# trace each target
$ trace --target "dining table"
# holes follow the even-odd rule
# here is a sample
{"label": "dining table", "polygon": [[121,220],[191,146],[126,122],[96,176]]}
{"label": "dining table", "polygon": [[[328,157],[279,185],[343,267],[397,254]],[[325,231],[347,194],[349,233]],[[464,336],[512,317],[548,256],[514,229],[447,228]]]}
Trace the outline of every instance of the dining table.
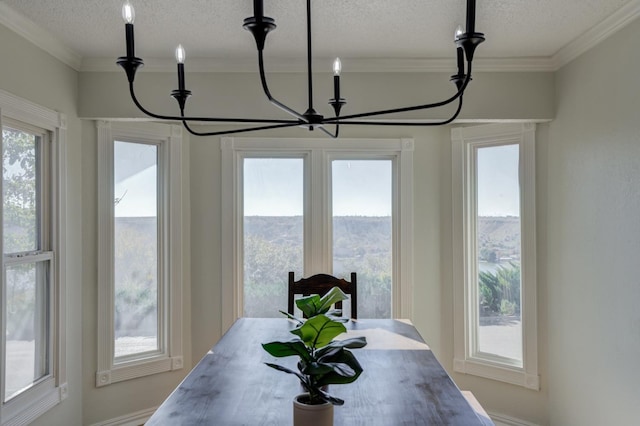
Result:
{"label": "dining table", "polygon": [[[354,383],[329,386],[329,393],[345,401],[344,405],[334,407],[334,425],[390,426],[405,425],[468,426],[493,424],[475,411],[436,358],[415,327],[408,320],[388,319],[359,319],[346,322],[347,332],[336,338],[366,337],[367,345],[360,349],[351,349],[364,370]],[[169,425],[264,425],[283,426],[292,425],[293,413],[292,402],[295,396],[303,392],[296,377],[268,367],[265,362],[277,363],[296,370],[297,357],[274,358],[263,349],[261,344],[277,340],[289,340],[295,336],[289,332],[297,325],[294,321],[283,318],[239,318],[193,369],[147,421],[146,426]]]}

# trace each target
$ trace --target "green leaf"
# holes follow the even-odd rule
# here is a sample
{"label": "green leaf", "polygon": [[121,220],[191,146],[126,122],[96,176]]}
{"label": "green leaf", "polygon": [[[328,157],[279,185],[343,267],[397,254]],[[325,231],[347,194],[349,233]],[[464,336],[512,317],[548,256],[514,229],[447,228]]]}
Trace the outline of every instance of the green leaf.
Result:
{"label": "green leaf", "polygon": [[300,373],[285,367],[276,364],[270,363],[265,363],[266,365],[279,371],[280,371],[297,376],[303,384],[307,384],[306,378],[301,374]]}
{"label": "green leaf", "polygon": [[338,348],[344,348],[355,349],[364,347],[367,343],[365,337],[361,336],[343,340],[331,341],[328,345],[317,351],[316,356],[318,358],[325,356],[327,352],[333,349]]}
{"label": "green leaf", "polygon": [[315,384],[319,387],[331,384],[345,384],[353,382],[357,379],[362,372],[362,368],[361,366],[353,354],[348,349],[343,349],[335,355],[330,357],[326,357],[323,361],[323,363],[327,363],[344,364],[353,370],[354,374],[346,376],[333,371],[318,378]]}
{"label": "green leaf", "polygon": [[305,366],[301,370],[302,374],[309,375],[315,376],[322,375],[329,373],[333,371],[333,367],[328,364],[324,364],[316,362],[311,362],[307,364],[302,364]]}
{"label": "green leaf", "polygon": [[334,373],[339,375],[343,377],[351,378],[356,374],[355,370],[348,365],[344,363],[318,363],[318,365],[327,369],[325,375],[329,373]]}
{"label": "green leaf", "polygon": [[324,315],[318,315],[308,319],[302,326],[290,331],[294,334],[298,335],[306,345],[314,349],[320,348],[330,343],[333,338],[346,331],[346,329],[344,325],[331,319]]}
{"label": "green leaf", "polygon": [[323,312],[319,312],[320,302],[320,295],[311,295],[296,300],[296,305],[303,313],[305,317],[310,318]]}
{"label": "green leaf", "polygon": [[303,297],[296,300],[296,305],[304,314],[308,318],[321,314],[326,314],[330,316],[338,316],[342,314],[340,310],[330,310],[335,303],[348,299],[348,296],[338,287],[334,287],[323,296],[314,295]]}
{"label": "green leaf", "polygon": [[316,351],[315,356],[315,357],[318,361],[322,362],[324,358],[336,356],[339,352],[343,350],[343,348],[339,347],[332,347],[331,344],[328,345]]}
{"label": "green leaf", "polygon": [[348,299],[348,296],[338,287],[334,287],[320,299],[318,310],[319,313],[325,313],[336,303]]}
{"label": "green leaf", "polygon": [[338,405],[339,406],[344,405],[344,400],[340,399],[341,398],[334,397],[325,392],[320,389],[318,389],[318,393],[323,400],[330,403],[334,405]]}
{"label": "green leaf", "polygon": [[277,357],[285,357],[295,355],[297,355],[306,360],[310,359],[310,356],[306,346],[301,340],[297,339],[293,339],[285,342],[276,341],[268,343],[262,344],[263,348],[271,355]]}
{"label": "green leaf", "polygon": [[309,393],[309,397],[308,401],[303,398],[299,399],[299,402],[312,405],[319,404],[326,402],[336,405],[340,406],[344,404],[344,400],[330,395],[324,391],[314,386],[312,390],[305,387]]}

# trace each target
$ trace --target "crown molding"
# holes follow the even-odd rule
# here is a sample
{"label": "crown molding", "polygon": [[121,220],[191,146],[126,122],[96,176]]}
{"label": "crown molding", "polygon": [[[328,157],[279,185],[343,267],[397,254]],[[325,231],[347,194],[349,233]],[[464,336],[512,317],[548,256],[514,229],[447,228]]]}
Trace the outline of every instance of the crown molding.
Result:
{"label": "crown molding", "polygon": [[[551,56],[547,57],[512,58],[477,58],[474,62],[474,71],[481,72],[552,72],[556,71],[635,20],[640,16],[640,0],[631,0],[620,9]],[[72,68],[80,72],[119,72],[114,58],[85,58],[63,44],[48,32],[4,3],[0,2],[0,23]],[[343,58],[350,72],[454,72],[456,65],[454,59],[388,58]],[[189,72],[256,72],[256,60],[252,58],[194,58],[189,60]],[[304,72],[306,68],[306,61],[295,58],[285,58],[267,63],[268,72]],[[151,72],[175,72],[175,62],[170,59],[151,58],[146,60],[142,71]],[[326,58],[325,62],[331,65],[332,59]],[[320,63],[324,59],[315,59],[316,63]]]}
{"label": "crown molding", "polygon": [[640,15],[640,0],[633,0],[626,4],[604,20],[593,27],[555,53],[550,59],[555,70],[558,70],[579,56],[592,48],[638,18]]}
{"label": "crown molding", "polygon": [[82,56],[77,53],[63,44],[50,33],[29,19],[20,14],[4,3],[0,2],[0,23],[54,57],[75,70],[80,71],[82,63]]}
{"label": "crown molding", "polygon": [[[342,58],[345,72],[370,73],[417,72],[434,72],[451,73],[455,72],[456,64],[454,59],[418,59],[396,58]],[[477,58],[474,62],[474,71],[479,72],[551,72],[555,71],[554,65],[551,58]],[[216,58],[191,58],[186,66],[188,72],[249,73],[257,73],[257,61],[254,57],[250,59]],[[302,58],[290,58],[270,61],[266,62],[266,70],[270,73],[297,73],[306,71],[306,61]],[[115,58],[86,58],[82,63],[81,72],[121,72],[120,68],[115,64]],[[140,72],[175,72],[176,65],[173,59],[148,58]],[[327,63],[326,72],[331,72],[330,65],[334,59],[324,58],[314,58],[316,64]],[[316,66],[316,72],[320,66]]]}

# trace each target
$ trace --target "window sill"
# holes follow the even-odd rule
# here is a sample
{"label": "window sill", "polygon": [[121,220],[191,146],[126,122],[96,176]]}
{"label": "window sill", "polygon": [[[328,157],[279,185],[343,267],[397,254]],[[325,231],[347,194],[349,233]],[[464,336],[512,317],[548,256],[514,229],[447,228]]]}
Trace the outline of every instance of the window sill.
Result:
{"label": "window sill", "polygon": [[523,368],[513,367],[505,365],[498,365],[489,361],[478,359],[454,359],[454,371],[460,373],[473,375],[524,387],[528,389],[540,391],[539,380],[539,375],[526,373]]}
{"label": "window sill", "polygon": [[43,414],[67,398],[68,394],[67,384],[65,383],[57,387],[53,386],[53,379],[50,379],[10,401],[3,410],[3,415],[2,426],[15,426],[28,425]]}
{"label": "window sill", "polygon": [[100,387],[119,382],[150,375],[160,373],[182,369],[184,365],[182,356],[169,358],[164,356],[153,360],[146,359],[142,361],[129,362],[125,364],[118,365],[114,365],[111,370],[98,371],[96,374],[96,387]]}

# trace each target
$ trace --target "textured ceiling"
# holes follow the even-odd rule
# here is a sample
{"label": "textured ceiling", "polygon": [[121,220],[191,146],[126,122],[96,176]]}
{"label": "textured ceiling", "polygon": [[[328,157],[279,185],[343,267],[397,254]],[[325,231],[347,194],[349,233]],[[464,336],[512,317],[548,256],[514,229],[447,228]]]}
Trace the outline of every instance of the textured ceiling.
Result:
{"label": "textured ceiling", "polygon": [[[313,0],[312,5],[313,15],[314,55],[323,58],[337,56],[348,58],[449,58],[454,55],[453,34],[455,27],[465,19],[465,0]],[[171,58],[177,43],[184,44],[188,58],[204,57],[245,59],[255,58],[255,47],[251,35],[240,27],[244,18],[252,15],[252,0],[131,0],[136,12],[135,26],[137,55],[143,58]],[[478,0],[476,30],[486,33],[487,41],[478,52],[478,58],[549,57],[625,5],[629,0]],[[51,33],[60,42],[83,58],[114,58],[124,54],[124,27],[121,15],[122,0],[3,0],[6,5]],[[269,59],[300,57],[305,51],[305,0],[265,0],[265,15],[275,18],[278,28],[268,37],[266,51]]]}

